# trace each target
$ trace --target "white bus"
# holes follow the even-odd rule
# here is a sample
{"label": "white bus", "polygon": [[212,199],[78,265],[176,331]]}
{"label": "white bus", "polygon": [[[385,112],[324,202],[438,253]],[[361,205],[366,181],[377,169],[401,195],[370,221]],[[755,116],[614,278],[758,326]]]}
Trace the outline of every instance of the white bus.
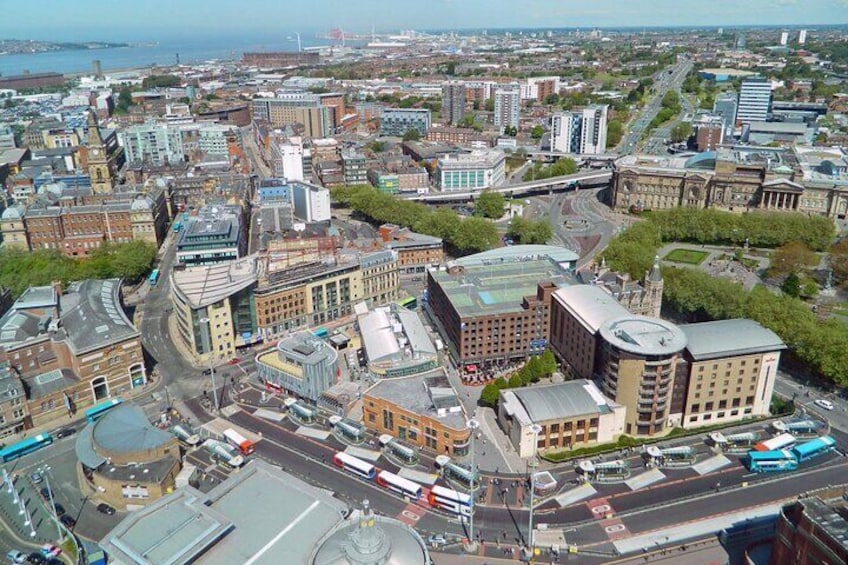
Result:
{"label": "white bus", "polygon": [[464,516],[470,516],[471,512],[471,497],[467,494],[436,485],[431,488],[428,498],[428,501],[431,506],[443,509]]}
{"label": "white bus", "polygon": [[777,451],[791,448],[795,445],[796,439],[792,434],[784,433],[759,443],[753,448],[757,451],[765,452],[772,451]]}
{"label": "white bus", "polygon": [[334,465],[372,481],[376,473],[375,467],[371,464],[349,455],[343,452],[337,452],[333,458]]}
{"label": "white bus", "polygon": [[241,454],[245,456],[252,454],[255,450],[255,446],[254,443],[244,437],[232,428],[228,428],[223,431],[223,436],[229,444],[238,449]]}
{"label": "white bus", "polygon": [[410,480],[386,471],[380,471],[377,475],[376,482],[380,485],[406,497],[408,497],[416,501],[420,499],[422,494],[422,487],[418,484]]}

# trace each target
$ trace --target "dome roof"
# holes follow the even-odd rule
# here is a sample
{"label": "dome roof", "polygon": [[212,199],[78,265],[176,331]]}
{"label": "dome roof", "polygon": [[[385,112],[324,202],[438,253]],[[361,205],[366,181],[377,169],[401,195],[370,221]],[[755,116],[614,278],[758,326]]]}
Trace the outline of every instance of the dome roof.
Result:
{"label": "dome roof", "polygon": [[113,453],[129,453],[157,448],[173,440],[173,436],[169,433],[161,430],[151,425],[142,409],[138,406],[123,404],[112,409],[103,416],[94,424],[92,433],[94,446],[98,452]]}
{"label": "dome roof", "polygon": [[3,211],[2,216],[2,220],[14,220],[23,218],[25,211],[25,207],[19,204],[15,204]]}

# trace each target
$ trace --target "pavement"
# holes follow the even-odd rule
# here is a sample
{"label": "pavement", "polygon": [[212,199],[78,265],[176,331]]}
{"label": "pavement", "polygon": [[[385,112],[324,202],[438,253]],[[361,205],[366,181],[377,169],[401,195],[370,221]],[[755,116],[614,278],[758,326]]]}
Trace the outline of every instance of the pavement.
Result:
{"label": "pavement", "polygon": [[[747,290],[751,290],[757,285],[763,283],[760,275],[768,269],[770,262],[768,257],[753,255],[746,253],[743,258],[756,261],[758,265],[756,269],[751,269],[740,263],[733,260],[720,258],[725,255],[732,256],[735,249],[731,246],[720,246],[679,243],[669,243],[660,248],[657,253],[664,264],[685,268],[691,268],[700,269],[715,277],[726,278],[739,283]],[[664,259],[674,249],[680,249],[706,252],[707,256],[700,264],[696,265],[675,262]]]}

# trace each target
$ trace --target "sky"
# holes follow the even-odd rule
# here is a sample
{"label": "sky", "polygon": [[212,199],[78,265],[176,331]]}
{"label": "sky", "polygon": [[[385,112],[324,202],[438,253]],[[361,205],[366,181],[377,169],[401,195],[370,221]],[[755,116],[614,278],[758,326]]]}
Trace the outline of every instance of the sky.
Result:
{"label": "sky", "polygon": [[402,29],[524,28],[655,26],[807,25],[848,23],[848,0],[119,0],[31,0],[27,2],[14,2],[14,9],[3,11],[8,17],[0,18],[0,38],[59,40],[151,41],[175,37],[207,37],[215,34],[229,36],[250,34],[265,35],[290,31],[312,32],[339,27],[349,32],[392,31]]}

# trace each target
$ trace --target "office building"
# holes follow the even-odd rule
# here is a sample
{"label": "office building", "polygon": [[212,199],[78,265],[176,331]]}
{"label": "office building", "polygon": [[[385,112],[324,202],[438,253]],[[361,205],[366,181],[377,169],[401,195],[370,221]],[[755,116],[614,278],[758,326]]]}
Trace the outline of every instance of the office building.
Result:
{"label": "office building", "polygon": [[185,346],[199,358],[209,363],[230,359],[236,354],[236,348],[253,344],[258,340],[257,319],[254,307],[253,291],[259,277],[263,272],[264,264],[253,255],[236,261],[173,270],[171,276],[171,300],[176,317],[179,334]]}
{"label": "office building", "polygon": [[426,140],[431,142],[460,145],[465,145],[475,147],[490,147],[494,144],[492,137],[483,134],[471,128],[447,127],[431,127],[427,133]]}
{"label": "office building", "polygon": [[727,92],[717,95],[714,102],[713,114],[721,116],[724,128],[724,137],[730,137],[733,133],[736,122],[736,117],[738,101],[737,94]]}
{"label": "office building", "polygon": [[701,152],[715,150],[722,144],[724,137],[725,125],[724,118],[720,116],[708,114],[704,114],[697,117],[693,124],[695,132],[695,141],[696,151]]}
{"label": "office building", "polygon": [[312,138],[325,138],[334,131],[331,108],[323,105],[319,95],[302,92],[290,92],[280,91],[273,98],[257,97],[252,100],[252,108],[254,119],[269,123],[273,127],[282,128],[288,126],[292,127],[296,134]]}
{"label": "office building", "polygon": [[323,222],[328,222],[331,218],[330,197],[330,193],[328,189],[320,186],[304,182],[292,182],[290,185],[294,215],[301,220],[308,223]]}
{"label": "office building", "polygon": [[110,563],[138,565],[202,563],[206,565],[231,565],[235,563],[282,563],[294,565],[349,564],[366,565],[398,564],[411,565],[427,565],[432,562],[423,539],[411,527],[396,519],[375,515],[365,500],[362,510],[353,510],[327,490],[315,487],[257,458],[205,494],[188,485],[142,509],[130,513],[99,542],[110,557]]}
{"label": "office building", "polygon": [[108,398],[129,396],[141,390],[147,382],[146,372],[139,333],[124,313],[121,297],[121,281],[117,279],[88,280],[72,283],[63,291],[60,283],[43,287],[30,287],[20,296],[0,320],[0,363],[6,362],[12,372],[20,378],[27,398],[16,395],[19,400],[14,409],[12,427],[18,431],[46,425],[58,419],[64,419]]}
{"label": "office building", "polygon": [[751,122],[765,122],[771,109],[772,94],[770,81],[766,78],[762,77],[750,77],[743,79],[739,93],[736,122],[740,124],[748,124]]}
{"label": "office building", "polygon": [[798,39],[798,44],[800,45],[804,45],[806,41],[807,34],[807,30],[802,28],[799,32]]}
{"label": "office building", "polygon": [[16,148],[15,137],[14,132],[12,128],[6,125],[0,125],[0,154],[7,150]]}
{"label": "office building", "polygon": [[801,496],[798,501],[790,502],[781,508],[777,518],[776,529],[772,544],[769,565],[814,565],[848,563],[848,504],[842,487],[829,489],[814,496]]}
{"label": "office building", "polygon": [[113,408],[81,430],[75,441],[75,451],[80,467],[77,473],[81,491],[87,497],[104,502],[121,511],[142,506],[155,501],[174,491],[176,487],[176,478],[182,467],[180,448],[176,437],[169,432],[152,425],[141,407],[129,404],[124,404]]}
{"label": "office building", "polygon": [[317,403],[320,396],[335,384],[338,371],[336,365],[338,353],[329,343],[307,331],[301,331],[279,341],[275,349],[257,355],[256,363],[259,380],[270,390],[282,392]]}
{"label": "office building", "polygon": [[176,244],[176,261],[178,265],[191,266],[209,265],[236,260],[244,255],[247,249],[247,231],[241,206],[235,205],[215,205],[201,207],[196,214],[189,216],[179,234]]}
{"label": "office building", "polygon": [[466,424],[467,416],[457,395],[444,373],[439,371],[427,375],[388,379],[378,379],[374,385],[363,393],[363,422],[366,427],[378,434],[389,434],[410,445],[421,448],[427,448],[437,453],[460,457],[467,454],[470,444],[470,431]]}
{"label": "office building", "polygon": [[163,166],[176,164],[186,161],[186,151],[183,144],[182,134],[179,129],[165,124],[147,123],[128,126],[117,134],[126,154],[126,158],[129,163],[145,163],[156,166]]}
{"label": "office building", "polygon": [[414,375],[436,369],[439,364],[437,351],[417,313],[396,305],[377,308],[357,318],[368,369],[373,375],[385,378]]}
{"label": "office building", "polygon": [[466,87],[463,82],[455,81],[450,81],[442,85],[442,100],[441,113],[445,122],[451,125],[456,125],[462,121],[465,115],[465,111],[466,95],[465,91]]}
{"label": "office building", "polygon": [[341,157],[344,180],[344,184],[349,186],[356,185],[368,184],[368,172],[365,155],[351,151],[343,151]]}
{"label": "office building", "polygon": [[[520,458],[534,457],[536,453],[550,450],[579,448],[594,444],[613,443],[624,433],[625,407],[605,397],[591,380],[579,379],[551,385],[501,390],[498,406],[498,423],[511,441]],[[542,428],[536,437],[531,428],[537,425]]]}
{"label": "office building", "polygon": [[429,109],[413,109],[391,108],[384,108],[380,116],[380,134],[383,136],[403,137],[409,130],[416,130],[419,134],[421,138],[425,138],[427,131],[431,125],[431,113]]}
{"label": "office building", "polygon": [[505,156],[503,152],[495,150],[475,150],[470,153],[461,153],[449,154],[438,159],[436,170],[436,181],[439,188],[443,191],[479,191],[484,189],[501,185],[505,179]]}
{"label": "office building", "polygon": [[400,275],[412,275],[425,273],[430,267],[438,267],[444,260],[443,239],[413,232],[407,228],[402,228],[392,224],[384,224],[379,227],[379,234],[386,247],[398,252],[398,265]]}
{"label": "office building", "polygon": [[505,127],[519,128],[521,105],[519,84],[499,85],[494,91],[494,124],[502,133]]}

